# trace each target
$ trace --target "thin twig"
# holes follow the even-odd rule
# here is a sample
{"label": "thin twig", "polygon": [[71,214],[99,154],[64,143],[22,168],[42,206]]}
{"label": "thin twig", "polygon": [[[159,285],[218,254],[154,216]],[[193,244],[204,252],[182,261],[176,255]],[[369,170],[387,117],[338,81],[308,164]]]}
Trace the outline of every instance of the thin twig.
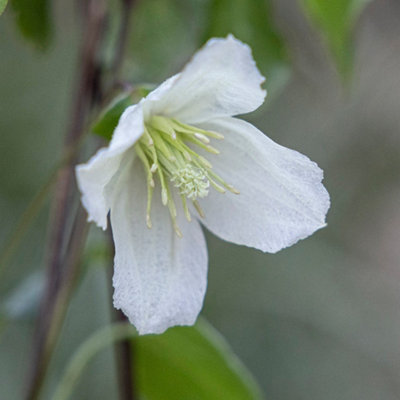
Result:
{"label": "thin twig", "polygon": [[111,68],[111,89],[114,89],[117,83],[119,77],[123,62],[124,58],[125,50],[127,43],[130,24],[132,14],[132,10],[135,4],[136,0],[121,0],[121,14],[120,29],[118,34],[118,38],[116,43],[116,47]]}
{"label": "thin twig", "polygon": [[29,387],[29,391],[27,395],[27,399],[35,399],[39,398],[40,393],[47,369],[50,362],[52,353],[56,344],[69,303],[69,300],[80,272],[81,259],[88,231],[88,225],[86,221],[86,214],[82,208],[80,208],[77,215],[72,229],[71,238],[68,248],[68,254],[64,262],[66,272],[63,277],[63,284],[55,297],[52,312],[52,317],[48,322],[46,335],[43,348],[39,358],[40,364],[36,364],[33,385]]}
{"label": "thin twig", "polygon": [[[125,339],[115,345],[118,378],[120,398],[122,400],[136,400],[136,390],[134,378],[134,358],[133,349],[134,351],[133,339]],[[115,310],[116,317],[116,321],[129,323],[125,315],[120,310]]]}
{"label": "thin twig", "polygon": [[[114,348],[118,382],[120,400],[135,400],[137,397],[137,389],[135,383],[134,376],[135,372],[134,367],[134,348],[133,339],[128,340],[123,340],[119,343],[115,343]],[[128,322],[127,318],[121,311],[114,308],[112,303],[110,303],[111,319],[115,322]],[[107,268],[107,279],[109,284],[110,300],[112,297],[112,278],[113,270],[110,264],[110,268]],[[108,241],[110,249],[111,249],[110,254],[114,255],[115,251],[111,230],[110,229],[108,236]]]}
{"label": "thin twig", "polygon": [[[49,362],[50,357],[55,341],[54,329],[55,320],[54,316],[60,299],[59,292],[62,281],[68,270],[68,262],[63,263],[63,257],[66,244],[67,223],[71,210],[71,204],[73,189],[73,158],[58,172],[53,212],[50,225],[47,267],[47,275],[46,286],[37,323],[37,328],[34,340],[33,355],[26,399],[33,400],[38,398]],[[81,51],[81,59],[80,76],[73,104],[71,123],[66,135],[65,149],[73,148],[83,134],[87,115],[91,105],[95,88],[96,70],[96,58],[102,34],[105,17],[105,9],[103,3],[97,0],[89,0],[85,23],[86,29],[84,35],[85,39]]]}
{"label": "thin twig", "polygon": [[[50,234],[48,264],[47,284],[38,321],[38,326],[34,344],[34,352],[27,396],[27,400],[33,400],[38,398],[54,348],[58,338],[79,269],[79,259],[83,249],[87,228],[83,210],[79,209],[69,243],[67,243],[68,230],[67,224],[71,211],[71,199],[75,189],[73,183],[73,165],[76,158],[72,158],[68,164],[59,171],[57,182],[54,210]],[[65,144],[66,149],[75,148],[84,131],[85,122],[94,102],[100,103],[103,93],[96,85],[100,80],[101,71],[96,62],[96,57],[100,45],[105,17],[105,10],[103,2],[96,0],[88,0],[88,6],[85,24],[87,28],[81,56],[82,61],[80,78],[74,101],[70,128],[67,132]],[[122,21],[114,59],[112,67],[110,91],[113,90],[122,64],[131,12],[135,0],[123,0],[123,8]],[[123,387],[124,399],[133,400],[132,369],[131,349],[125,347],[123,353],[125,377]],[[130,393],[129,397],[125,396]]]}
{"label": "thin twig", "polygon": [[[134,400],[137,398],[136,393],[136,386],[134,380],[134,350],[132,340],[125,339],[115,345],[115,351],[117,367],[117,371],[119,386],[119,394],[121,400]],[[122,11],[120,27],[117,44],[114,56],[114,61],[111,68],[112,74],[112,80],[110,90],[115,89],[123,62],[126,45],[132,12],[135,0],[121,0]],[[114,309],[111,304],[114,320],[122,322],[127,321],[126,316],[120,311]],[[115,253],[114,245],[110,229],[109,242],[112,249],[111,255]],[[108,280],[112,283],[112,278]],[[111,268],[107,269],[112,272]]]}

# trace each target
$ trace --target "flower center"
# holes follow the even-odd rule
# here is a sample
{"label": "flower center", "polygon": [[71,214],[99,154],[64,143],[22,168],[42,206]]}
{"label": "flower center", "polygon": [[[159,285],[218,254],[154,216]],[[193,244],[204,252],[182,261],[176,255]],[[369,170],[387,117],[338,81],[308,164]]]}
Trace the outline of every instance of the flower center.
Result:
{"label": "flower center", "polygon": [[210,145],[211,139],[221,140],[224,136],[216,132],[208,131],[184,124],[174,119],[160,116],[153,116],[145,123],[143,135],[134,146],[136,153],[143,163],[147,176],[147,189],[148,193],[146,219],[148,227],[152,226],[150,214],[152,198],[155,185],[155,179],[160,181],[161,189],[161,197],[163,205],[168,206],[173,226],[178,236],[182,236],[176,221],[177,211],[170,187],[171,183],[178,191],[186,218],[190,221],[191,217],[186,200],[190,200],[201,217],[204,216],[197,199],[206,197],[211,186],[220,193],[224,193],[228,190],[236,194],[240,193],[233,186],[227,183],[218,175],[212,171],[212,166],[208,160],[196,152],[196,147],[200,148],[211,154],[219,154],[218,150]]}
{"label": "flower center", "polygon": [[186,197],[191,200],[196,200],[197,197],[202,198],[207,196],[209,191],[209,187],[210,183],[205,173],[202,169],[196,167],[188,163],[185,167],[175,172],[170,180],[175,183],[174,184],[175,187],[179,188],[180,193]]}

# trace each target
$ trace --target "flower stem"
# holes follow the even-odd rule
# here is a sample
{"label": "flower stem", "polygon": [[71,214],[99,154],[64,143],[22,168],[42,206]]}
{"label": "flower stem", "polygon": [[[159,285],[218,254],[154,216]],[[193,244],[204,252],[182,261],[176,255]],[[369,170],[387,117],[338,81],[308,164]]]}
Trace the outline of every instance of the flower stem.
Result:
{"label": "flower stem", "polygon": [[[120,400],[136,400],[136,388],[134,380],[134,357],[132,340],[127,338],[119,343],[115,344],[115,350]],[[121,0],[121,17],[120,28],[112,65],[111,70],[112,77],[110,90],[113,90],[117,83],[123,61],[132,13],[136,0]],[[128,320],[121,311],[115,310],[111,304],[113,319],[122,323]],[[112,249],[111,255],[115,253],[114,245],[110,229],[109,242]],[[112,268],[108,268],[109,274],[112,275]],[[110,276],[109,282],[112,282],[112,276]],[[110,299],[112,298],[110,289]]]}
{"label": "flower stem", "polygon": [[[135,373],[134,366],[134,347],[133,343],[134,339],[130,339],[126,338],[115,345],[115,349],[117,360],[117,367],[119,388],[120,400],[136,400],[136,390],[135,383],[133,378]],[[128,323],[127,319],[123,313],[120,310],[116,311],[117,317],[117,321]]]}
{"label": "flower stem", "polygon": [[[81,210],[76,218],[70,241],[68,238],[68,221],[72,214],[72,199],[75,189],[73,183],[73,166],[75,159],[71,158],[58,172],[53,210],[50,222],[48,249],[46,285],[38,318],[33,348],[33,354],[26,396],[27,400],[35,400],[39,398],[51,356],[57,339],[67,306],[69,296],[72,290],[78,267],[86,230],[82,224],[85,219]],[[96,93],[97,71],[96,58],[101,40],[105,18],[105,8],[103,2],[96,0],[88,0],[85,21],[84,41],[81,51],[80,75],[72,109],[71,124],[66,134],[65,145],[66,151],[74,146],[79,140],[84,131],[87,115],[92,105],[94,93]]]}
{"label": "flower stem", "polygon": [[[48,249],[46,288],[43,297],[34,340],[33,353],[26,397],[27,400],[35,400],[39,398],[51,357],[59,336],[71,295],[73,291],[79,273],[80,259],[83,249],[87,232],[86,214],[81,207],[76,216],[72,231],[69,233],[68,225],[73,213],[72,201],[77,189],[73,183],[74,165],[76,158],[72,152],[73,157],[69,158],[59,171],[57,177],[55,197],[50,225]],[[71,115],[71,124],[66,134],[65,147],[65,153],[69,154],[71,149],[75,149],[83,136],[88,116],[94,105],[100,103],[102,98],[107,96],[114,88],[122,64],[133,0],[123,0],[122,20],[115,53],[111,69],[110,84],[106,90],[100,86],[101,80],[100,69],[96,62],[102,39],[106,17],[106,8],[103,0],[86,0],[85,20],[83,24],[86,28],[83,35],[84,41],[81,50],[81,64],[78,69],[80,72]],[[121,400],[133,400],[132,381],[128,381],[128,372],[124,372],[124,393],[131,393],[130,397],[121,393]],[[123,371],[132,371],[131,349],[124,347]]]}
{"label": "flower stem", "polygon": [[[134,347],[133,338],[129,339],[127,338],[119,343],[115,343],[114,348],[119,390],[120,400],[136,400],[137,389],[135,385],[134,378],[135,371],[134,368]],[[111,318],[114,323],[120,322],[121,323],[128,321],[126,316],[121,311],[114,308],[112,303],[110,302]],[[110,299],[112,299],[112,275],[113,271],[112,268],[107,268],[107,280],[109,283]],[[111,248],[110,254],[115,254],[115,249],[111,231],[109,231],[108,239],[110,250]]]}
{"label": "flower stem", "polygon": [[53,351],[57,341],[68,306],[70,297],[72,293],[80,271],[80,260],[88,230],[88,226],[86,222],[86,213],[80,208],[74,222],[71,234],[71,239],[68,245],[68,253],[63,262],[63,266],[65,269],[63,276],[63,283],[52,299],[53,301],[51,308],[47,302],[43,303],[43,307],[41,311],[46,309],[52,314],[45,320],[42,314],[39,315],[38,324],[35,340],[34,355],[32,366],[34,368],[31,375],[31,379],[26,398],[29,399],[38,399],[40,394],[41,390],[51,357]]}
{"label": "flower stem", "polygon": [[128,36],[130,24],[132,13],[132,9],[136,2],[136,0],[121,0],[121,16],[120,27],[116,44],[116,49],[114,54],[113,61],[111,68],[111,77],[112,75],[111,86],[114,87],[117,83],[118,77],[120,76],[120,72],[123,62]]}

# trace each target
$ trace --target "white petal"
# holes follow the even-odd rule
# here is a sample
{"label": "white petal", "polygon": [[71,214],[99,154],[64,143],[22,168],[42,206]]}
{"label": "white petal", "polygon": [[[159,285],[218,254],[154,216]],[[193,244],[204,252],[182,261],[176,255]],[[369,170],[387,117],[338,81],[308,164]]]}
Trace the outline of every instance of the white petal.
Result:
{"label": "white petal", "polygon": [[97,225],[105,229],[107,225],[107,216],[111,203],[115,184],[120,173],[129,160],[134,157],[134,151],[127,151],[143,133],[143,118],[141,104],[127,108],[121,117],[117,127],[114,132],[113,137],[110,143],[109,147],[100,149],[86,164],[81,164],[76,167],[76,173],[77,181],[82,197],[82,202],[89,215],[88,220],[96,222]]}
{"label": "white petal", "polygon": [[323,173],[318,166],[304,155],[276,144],[251,124],[235,118],[226,118],[203,124],[203,127],[225,134],[225,139],[217,143],[221,154],[209,158],[215,169],[225,180],[232,184],[240,191],[239,195],[228,193],[222,195],[214,191],[201,203],[206,217],[203,222],[213,233],[228,241],[253,247],[269,252],[275,252],[296,242],[310,235],[315,231],[325,226],[325,216],[330,205],[328,193],[322,184]]}
{"label": "white petal", "polygon": [[168,209],[161,204],[160,191],[156,190],[153,197],[152,216],[153,227],[149,230],[146,225],[146,190],[143,167],[137,159],[133,166],[133,171],[120,188],[111,209],[111,222],[116,251],[113,283],[115,288],[114,297],[114,305],[125,313],[141,334],[161,333],[169,327],[176,325],[192,325],[201,309],[206,288],[207,262],[207,253],[205,240],[199,223],[195,220],[189,223],[179,214],[178,221],[184,238],[178,238],[171,225]]}
{"label": "white petal", "polygon": [[255,110],[263,103],[266,93],[260,86],[264,79],[258,70],[252,57],[250,48],[230,35],[224,39],[211,39],[197,52],[179,75],[169,82],[170,88],[156,98],[146,103],[146,107],[150,107],[153,114],[160,114],[173,117],[187,123],[198,123],[214,117],[229,116],[246,113]]}

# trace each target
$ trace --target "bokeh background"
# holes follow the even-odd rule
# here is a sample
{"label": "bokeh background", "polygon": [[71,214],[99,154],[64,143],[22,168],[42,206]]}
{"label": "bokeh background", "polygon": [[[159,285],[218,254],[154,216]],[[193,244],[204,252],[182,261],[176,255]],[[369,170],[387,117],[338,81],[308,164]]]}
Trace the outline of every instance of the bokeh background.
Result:
{"label": "bokeh background", "polygon": [[[352,72],[343,74],[325,36],[299,3],[292,0],[272,1],[265,24],[275,34],[262,37],[254,27],[263,22],[257,12],[232,16],[203,0],[143,0],[135,7],[124,75],[132,83],[159,82],[179,70],[208,35],[224,33],[234,20],[237,38],[254,43],[256,60],[267,75],[266,87],[270,92],[266,102],[258,111],[246,117],[277,142],[306,154],[325,171],[325,184],[331,195],[332,206],[328,216],[328,226],[311,237],[275,255],[233,245],[207,234],[209,249],[209,285],[202,314],[220,331],[260,384],[267,399],[282,400],[392,400],[400,398],[400,98],[400,3],[396,0],[376,0],[368,3],[353,26],[353,46],[345,50],[353,55]],[[39,51],[25,42],[15,27],[13,11],[9,9],[0,18],[0,241],[4,244],[30,200],[47,179],[59,159],[68,118],[79,45],[79,20],[73,1],[53,3],[53,38],[46,51]],[[21,399],[31,348],[34,323],[43,282],[43,263],[49,202],[38,215],[18,249],[2,271],[0,282],[1,321],[0,342],[0,399]],[[72,352],[88,335],[109,322],[110,314],[107,260],[102,249],[103,234],[92,226],[84,260],[84,272],[68,312],[60,343],[57,347],[44,397],[48,399]],[[76,393],[79,399],[116,399],[116,382],[113,357],[110,349],[98,356],[84,375]],[[117,23],[110,20],[111,31]]]}

